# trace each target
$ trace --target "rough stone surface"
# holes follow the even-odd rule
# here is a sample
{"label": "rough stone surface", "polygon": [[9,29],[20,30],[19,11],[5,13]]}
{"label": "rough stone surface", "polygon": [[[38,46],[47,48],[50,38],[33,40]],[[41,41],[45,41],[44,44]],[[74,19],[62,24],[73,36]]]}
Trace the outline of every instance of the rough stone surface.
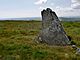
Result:
{"label": "rough stone surface", "polygon": [[76,54],[80,55],[80,48],[75,45],[72,45],[72,48],[77,51],[76,52],[75,54]]}
{"label": "rough stone surface", "polygon": [[58,18],[55,12],[53,11],[49,8],[47,8],[47,9],[42,11],[41,13],[42,17],[42,30],[40,34],[39,33],[38,41],[44,43],[46,43],[50,45],[67,45],[69,42],[69,40],[61,24],[61,23]]}

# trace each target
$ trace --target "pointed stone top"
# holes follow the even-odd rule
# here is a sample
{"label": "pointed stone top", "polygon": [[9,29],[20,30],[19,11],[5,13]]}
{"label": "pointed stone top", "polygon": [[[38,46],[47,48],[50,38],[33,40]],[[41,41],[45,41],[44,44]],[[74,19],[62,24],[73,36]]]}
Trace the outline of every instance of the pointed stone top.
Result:
{"label": "pointed stone top", "polygon": [[[50,19],[54,20],[58,20],[58,18],[55,12],[50,9],[51,8],[46,8],[48,9],[44,9],[42,12],[41,10],[42,20],[52,20]],[[45,19],[45,17],[46,17],[46,18]]]}
{"label": "pointed stone top", "polygon": [[51,12],[53,11],[49,8],[47,8],[46,11],[51,11]]}
{"label": "pointed stone top", "polygon": [[42,13],[45,12],[51,12],[53,11],[49,8],[45,9],[47,10],[43,9]]}
{"label": "pointed stone top", "polygon": [[48,8],[47,9],[43,9],[42,13],[44,11],[53,12],[55,12],[51,10],[53,9]]}

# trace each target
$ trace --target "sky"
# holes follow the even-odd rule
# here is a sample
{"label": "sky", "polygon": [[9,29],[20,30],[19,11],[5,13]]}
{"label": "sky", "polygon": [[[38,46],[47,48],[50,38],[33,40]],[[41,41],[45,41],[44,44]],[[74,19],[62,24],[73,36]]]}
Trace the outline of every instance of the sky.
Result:
{"label": "sky", "polygon": [[64,17],[68,16],[66,17],[73,16],[80,16],[80,0],[0,0],[0,18],[12,18],[27,17],[40,17],[41,16],[41,12],[43,9],[50,8],[54,11],[55,11],[58,16],[60,17]]}

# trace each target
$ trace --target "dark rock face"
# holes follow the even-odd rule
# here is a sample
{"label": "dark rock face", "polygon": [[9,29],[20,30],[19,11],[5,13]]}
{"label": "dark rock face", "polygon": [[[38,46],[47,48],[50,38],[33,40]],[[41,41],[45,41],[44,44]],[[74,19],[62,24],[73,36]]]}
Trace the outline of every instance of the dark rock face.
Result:
{"label": "dark rock face", "polygon": [[61,24],[61,23],[58,18],[55,12],[53,11],[49,8],[45,9],[47,10],[44,10],[41,12],[42,16],[42,30],[40,34],[39,33],[38,41],[44,43],[46,43],[50,45],[67,45],[69,42],[69,40]]}

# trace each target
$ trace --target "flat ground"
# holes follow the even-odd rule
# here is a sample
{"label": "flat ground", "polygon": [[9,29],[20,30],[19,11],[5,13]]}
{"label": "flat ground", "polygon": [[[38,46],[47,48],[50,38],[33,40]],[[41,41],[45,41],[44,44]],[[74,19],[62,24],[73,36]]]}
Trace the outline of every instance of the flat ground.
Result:
{"label": "flat ground", "polygon": [[[71,46],[49,46],[45,44],[37,43],[34,41],[35,39],[38,35],[41,29],[41,22],[39,21],[0,21],[0,60],[80,60],[80,55],[76,55],[75,52],[74,48],[73,50]],[[63,25],[65,30],[67,34],[68,35],[72,38],[72,42],[73,40],[79,48],[80,46],[80,22],[62,22],[62,26]]]}

